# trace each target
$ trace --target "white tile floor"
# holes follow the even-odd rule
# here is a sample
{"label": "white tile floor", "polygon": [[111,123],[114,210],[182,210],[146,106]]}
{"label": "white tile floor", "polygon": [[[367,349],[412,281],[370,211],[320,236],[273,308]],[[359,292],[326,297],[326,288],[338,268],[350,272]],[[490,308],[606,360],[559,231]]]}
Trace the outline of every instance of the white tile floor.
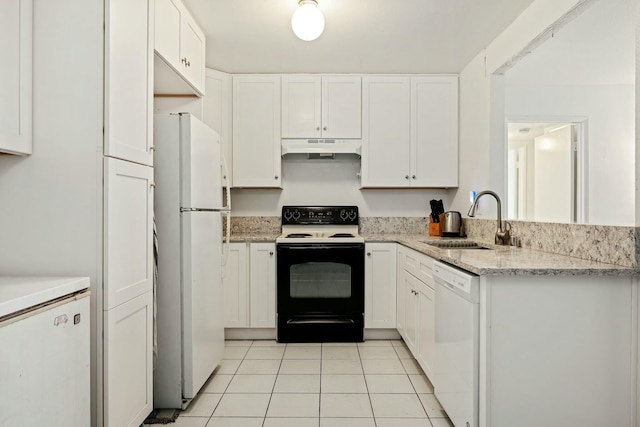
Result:
{"label": "white tile floor", "polygon": [[228,341],[223,362],[187,410],[182,412],[173,427],[453,427],[433,394],[433,388],[402,341],[371,340],[362,343],[282,344],[272,341]]}

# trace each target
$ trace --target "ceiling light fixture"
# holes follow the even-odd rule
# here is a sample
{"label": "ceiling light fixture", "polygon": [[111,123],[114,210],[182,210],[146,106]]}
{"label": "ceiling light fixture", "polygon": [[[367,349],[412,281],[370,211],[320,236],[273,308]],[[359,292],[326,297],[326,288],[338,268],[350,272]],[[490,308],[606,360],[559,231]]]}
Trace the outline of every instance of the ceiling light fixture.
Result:
{"label": "ceiling light fixture", "polygon": [[323,33],[325,22],[324,17],[321,11],[319,10],[317,0],[299,0],[299,6],[292,16],[291,24],[293,31],[297,37],[304,41],[312,41],[318,38]]}

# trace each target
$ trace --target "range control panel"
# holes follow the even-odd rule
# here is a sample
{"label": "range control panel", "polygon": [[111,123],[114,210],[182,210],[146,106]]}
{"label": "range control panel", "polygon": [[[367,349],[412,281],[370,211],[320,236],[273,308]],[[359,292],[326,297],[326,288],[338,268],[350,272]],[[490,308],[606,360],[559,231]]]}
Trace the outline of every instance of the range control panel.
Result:
{"label": "range control panel", "polygon": [[283,206],[282,211],[282,225],[357,225],[359,224],[358,206]]}

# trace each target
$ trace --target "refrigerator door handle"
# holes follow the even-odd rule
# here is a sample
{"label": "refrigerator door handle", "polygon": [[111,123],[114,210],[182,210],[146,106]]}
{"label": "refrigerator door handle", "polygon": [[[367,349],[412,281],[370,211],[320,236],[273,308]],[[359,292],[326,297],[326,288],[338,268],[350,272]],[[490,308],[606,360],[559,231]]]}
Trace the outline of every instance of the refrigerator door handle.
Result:
{"label": "refrigerator door handle", "polygon": [[222,261],[222,278],[224,278],[226,271],[226,264],[228,257],[230,249],[230,237],[231,227],[230,229],[231,214],[230,210],[223,213],[226,215],[226,225],[225,238],[223,243],[222,258],[221,263]]}
{"label": "refrigerator door handle", "polygon": [[229,181],[230,183],[230,178],[226,158],[221,151],[221,160],[223,171],[223,176],[227,178],[224,179],[225,185],[224,184],[225,194],[225,203],[224,207],[230,211],[231,209],[231,201],[230,186]]}

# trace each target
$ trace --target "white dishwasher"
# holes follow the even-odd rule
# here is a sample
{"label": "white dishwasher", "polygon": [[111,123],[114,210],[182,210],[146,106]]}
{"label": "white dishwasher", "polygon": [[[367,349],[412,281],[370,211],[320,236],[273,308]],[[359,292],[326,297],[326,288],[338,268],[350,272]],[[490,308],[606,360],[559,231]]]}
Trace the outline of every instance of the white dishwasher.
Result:
{"label": "white dishwasher", "polygon": [[440,262],[436,261],[433,268],[433,276],[435,284],[435,350],[436,354],[434,386],[434,393],[451,420],[456,427],[478,427],[478,411],[479,327],[479,277],[470,273]]}

